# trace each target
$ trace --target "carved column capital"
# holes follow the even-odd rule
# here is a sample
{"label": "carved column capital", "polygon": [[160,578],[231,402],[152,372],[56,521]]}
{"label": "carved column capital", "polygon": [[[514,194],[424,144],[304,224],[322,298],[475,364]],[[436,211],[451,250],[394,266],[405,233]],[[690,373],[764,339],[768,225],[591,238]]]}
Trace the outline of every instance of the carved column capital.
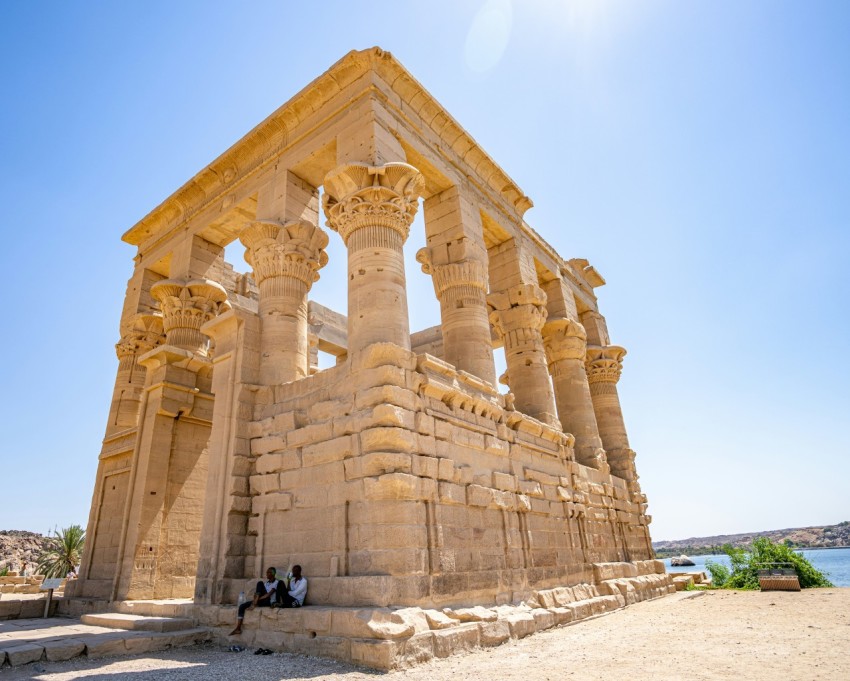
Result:
{"label": "carved column capital", "polygon": [[162,280],[151,286],[151,296],[160,303],[165,334],[167,343],[186,350],[206,355],[206,340],[200,329],[203,324],[230,308],[225,289],[217,283],[209,280]]}
{"label": "carved column capital", "polygon": [[616,384],[619,380],[622,370],[622,360],[627,353],[625,349],[619,346],[588,346],[585,364],[588,380],[591,385],[599,383]]}
{"label": "carved column capital", "polygon": [[488,307],[490,311],[490,320],[494,327],[507,344],[510,335],[520,330],[526,330],[538,332],[545,326],[547,314],[545,293],[536,284],[523,284],[504,291],[490,294],[487,298]]}
{"label": "carved column capital", "polygon": [[268,279],[281,276],[293,277],[303,282],[309,290],[313,283],[319,279],[318,270],[328,262],[328,257],[324,249],[328,246],[328,237],[324,230],[306,221],[290,222],[283,224],[270,220],[254,221],[240,233],[239,240],[246,247],[245,258],[253,270],[255,280],[259,286]]}
{"label": "carved column capital", "polygon": [[162,314],[138,314],[133,318],[116,345],[116,354],[120,360],[138,357],[164,342]]}
{"label": "carved column capital", "polygon": [[323,206],[329,227],[339,233],[348,248],[351,234],[362,228],[384,227],[400,234],[402,245],[407,238],[410,226],[418,208],[418,198],[425,185],[424,178],[416,168],[405,163],[394,162],[379,166],[357,163],[345,164],[328,173],[324,180]]}
{"label": "carved column capital", "polygon": [[449,289],[461,287],[465,289],[476,289],[486,293],[488,276],[487,268],[485,264],[477,260],[469,259],[457,262],[442,264],[433,264],[430,248],[425,247],[416,252],[416,259],[421,265],[422,272],[431,276],[437,297],[441,298]]}
{"label": "carved column capital", "polygon": [[586,333],[584,327],[576,321],[566,318],[548,320],[542,330],[544,345],[550,367],[563,360],[584,360],[586,356]]}

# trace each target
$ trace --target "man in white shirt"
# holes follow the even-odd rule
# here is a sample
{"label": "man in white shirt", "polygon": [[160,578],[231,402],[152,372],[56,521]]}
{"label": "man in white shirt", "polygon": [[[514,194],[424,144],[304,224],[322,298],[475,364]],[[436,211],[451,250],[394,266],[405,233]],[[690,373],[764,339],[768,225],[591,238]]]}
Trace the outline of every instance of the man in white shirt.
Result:
{"label": "man in white shirt", "polygon": [[303,606],[307,593],[307,579],[301,575],[302,569],[300,565],[295,565],[292,569],[292,577],[289,582],[288,589],[283,592],[278,600],[279,607],[289,608],[290,607],[294,608]]}
{"label": "man in white shirt", "polygon": [[252,601],[247,601],[239,606],[238,613],[237,626],[229,635],[240,635],[245,611],[249,609],[253,610],[256,607],[267,607],[271,606],[275,599],[275,595],[280,585],[280,581],[276,577],[276,568],[268,567],[266,574],[266,582],[258,581]]}

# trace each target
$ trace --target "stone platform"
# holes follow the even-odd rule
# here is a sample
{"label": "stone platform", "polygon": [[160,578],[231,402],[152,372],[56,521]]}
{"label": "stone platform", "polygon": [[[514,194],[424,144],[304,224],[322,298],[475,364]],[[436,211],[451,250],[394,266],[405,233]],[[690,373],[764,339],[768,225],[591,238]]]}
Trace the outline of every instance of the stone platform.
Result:
{"label": "stone platform", "polygon": [[405,668],[479,647],[491,647],[541,631],[610,612],[640,601],[656,598],[675,592],[675,586],[660,561],[641,561],[637,563],[607,563],[593,565],[597,582],[535,591],[532,597],[519,604],[488,607],[444,608],[440,610],[415,607],[396,608],[309,606],[299,609],[256,609],[246,613],[242,634],[237,637],[228,636],[236,621],[236,608],[232,606],[197,606],[198,623],[211,627],[213,639],[221,643],[261,647],[277,651],[329,657],[381,670]]}
{"label": "stone platform", "polygon": [[93,657],[151,652],[213,640],[224,645],[234,644],[336,659],[381,670],[405,668],[479,647],[494,647],[556,626],[574,623],[643,601],[674,593],[677,588],[661,561],[651,560],[632,563],[593,563],[593,582],[534,591],[522,603],[451,608],[306,606],[299,609],[256,609],[246,613],[242,634],[236,638],[229,635],[236,622],[236,606],[197,605],[188,599],[172,599],[108,602],[77,598],[61,600],[58,609],[67,616],[50,619],[27,619],[0,623],[0,664],[20,665],[44,659],[55,661],[82,655]]}
{"label": "stone platform", "polygon": [[180,622],[178,631],[161,621],[151,627],[158,630],[150,631],[137,619],[136,624],[141,630],[128,630],[86,623],[78,619],[60,617],[45,619],[19,619],[0,622],[0,668],[6,665],[17,666],[42,660],[61,661],[84,655],[90,658],[153,652],[200,643],[210,638],[209,628],[195,626],[190,622]]}

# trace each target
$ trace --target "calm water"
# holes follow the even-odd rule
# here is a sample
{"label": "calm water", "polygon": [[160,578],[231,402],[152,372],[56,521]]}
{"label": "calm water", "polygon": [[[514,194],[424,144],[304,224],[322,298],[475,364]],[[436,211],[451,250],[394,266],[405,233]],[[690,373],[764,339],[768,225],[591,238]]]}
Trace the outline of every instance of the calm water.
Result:
{"label": "calm water", "polygon": [[[815,549],[798,551],[805,557],[818,569],[826,573],[829,579],[835,586],[850,587],[850,548],[842,548],[838,549]],[[663,559],[669,573],[705,570],[705,562],[709,560],[729,566],[729,558],[725,555],[712,555],[690,556],[696,565],[692,567],[670,566],[670,558]]]}

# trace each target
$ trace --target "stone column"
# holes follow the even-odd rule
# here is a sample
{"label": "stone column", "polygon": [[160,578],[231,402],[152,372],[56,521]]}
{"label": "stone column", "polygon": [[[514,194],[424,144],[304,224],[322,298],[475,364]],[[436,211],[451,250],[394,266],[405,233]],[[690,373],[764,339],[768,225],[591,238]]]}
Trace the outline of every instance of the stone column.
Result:
{"label": "stone column", "polygon": [[206,358],[209,353],[208,339],[200,330],[203,324],[230,307],[225,289],[219,284],[210,280],[188,280],[167,279],[158,282],[151,287],[151,296],[160,303],[163,317],[163,326],[167,344]]}
{"label": "stone column", "polygon": [[344,164],[325,176],[323,204],[329,227],[340,234],[348,250],[348,353],[351,358],[372,343],[389,342],[410,350],[410,338],[403,253],[403,247],[418,206],[418,197],[424,186],[424,178],[415,168],[405,163],[395,162],[379,166],[357,163]]}
{"label": "stone column", "polygon": [[117,555],[120,569],[115,578],[110,600],[191,597],[194,591],[208,462],[207,446],[212,418],[214,400],[210,389],[212,368],[207,337],[201,331],[202,325],[230,308],[225,289],[215,282],[195,279],[161,280],[151,287],[151,296],[160,303],[166,343],[141,356],[138,362],[147,369],[145,383],[146,398],[142,408],[128,488],[128,515],[125,519]]}
{"label": "stone column", "polygon": [[326,264],[328,259],[325,249],[328,244],[327,233],[306,220],[282,224],[271,220],[254,222],[241,232],[239,239],[246,248],[245,259],[251,265],[259,290],[259,314],[261,321],[261,349],[260,382],[265,385],[276,385],[300,379],[310,375],[308,333],[308,293],[313,283],[319,279],[318,270]]}
{"label": "stone column", "polygon": [[495,367],[493,357],[491,334],[486,295],[487,283],[487,266],[483,263],[472,259],[438,266],[432,262],[430,248],[421,248],[416,255],[417,261],[421,263],[423,272],[432,276],[433,285],[441,306],[441,327],[443,339],[443,359],[459,369],[474,375],[495,386]]}
{"label": "stone column", "polygon": [[504,378],[514,396],[516,409],[560,430],[561,426],[557,418],[555,403],[541,332],[546,320],[546,298],[542,290],[534,284],[522,284],[502,292],[491,294],[487,297],[491,321],[504,342],[507,370]]}
{"label": "stone column", "polygon": [[122,334],[120,341],[115,346],[119,362],[107,430],[107,436],[119,430],[136,427],[138,423],[138,416],[142,393],[144,386],[146,369],[138,363],[138,358],[163,342],[163,324],[161,315],[147,314],[136,314]]}
{"label": "stone column", "polygon": [[549,364],[558,412],[564,431],[574,435],[576,460],[581,464],[602,470],[608,470],[597,423],[586,371],[584,365],[586,354],[586,335],[583,325],[571,319],[559,318],[548,321],[543,328],[543,339]]}
{"label": "stone column", "polygon": [[623,358],[626,354],[626,350],[618,346],[600,346],[588,345],[585,365],[594,409],[601,439],[612,474],[630,481],[637,480],[634,464],[635,453],[630,449],[623,418],[616,385],[621,375]]}

